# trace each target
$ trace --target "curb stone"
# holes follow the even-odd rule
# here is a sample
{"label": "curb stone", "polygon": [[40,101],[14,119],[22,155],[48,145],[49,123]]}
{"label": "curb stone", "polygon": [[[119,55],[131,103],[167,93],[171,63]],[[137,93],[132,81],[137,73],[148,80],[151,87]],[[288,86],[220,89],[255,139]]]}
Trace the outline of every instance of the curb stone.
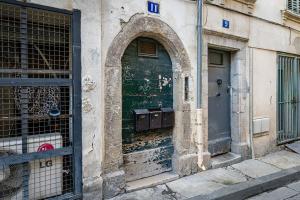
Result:
{"label": "curb stone", "polygon": [[188,199],[190,200],[240,200],[248,198],[259,194],[264,192],[278,188],[295,181],[300,180],[300,166],[296,167],[282,170],[282,171],[261,177],[257,178],[253,180],[233,185],[220,189],[210,194],[206,195],[200,195]]}

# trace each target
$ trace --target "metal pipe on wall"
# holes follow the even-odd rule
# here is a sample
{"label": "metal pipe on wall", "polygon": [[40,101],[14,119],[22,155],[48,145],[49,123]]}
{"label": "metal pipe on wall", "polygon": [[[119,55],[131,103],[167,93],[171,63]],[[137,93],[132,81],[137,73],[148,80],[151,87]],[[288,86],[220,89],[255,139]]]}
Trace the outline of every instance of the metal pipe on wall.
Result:
{"label": "metal pipe on wall", "polygon": [[203,4],[202,0],[198,0],[197,3],[198,16],[197,17],[197,77],[197,84],[196,89],[197,87],[197,93],[196,108],[199,109],[201,108],[202,104],[202,35],[203,37],[202,30],[202,10]]}
{"label": "metal pipe on wall", "polygon": [[201,109],[202,105],[202,35],[203,37],[202,30],[202,15],[203,1],[201,0],[197,0],[197,9],[198,13],[197,20],[197,63],[196,76],[197,80],[196,83],[196,95],[197,93],[196,102],[196,144],[198,152],[197,151],[198,157],[198,166],[200,170],[205,170],[206,168],[204,161],[203,152],[204,152],[203,145],[204,140],[202,132],[202,113]]}

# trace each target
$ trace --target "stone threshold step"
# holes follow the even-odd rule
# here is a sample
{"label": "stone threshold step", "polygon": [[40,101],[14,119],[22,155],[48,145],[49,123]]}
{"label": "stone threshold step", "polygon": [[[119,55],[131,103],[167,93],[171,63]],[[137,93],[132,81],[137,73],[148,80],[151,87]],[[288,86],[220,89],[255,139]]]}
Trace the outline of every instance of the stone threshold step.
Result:
{"label": "stone threshold step", "polygon": [[147,188],[162,184],[172,181],[173,181],[179,178],[179,175],[172,172],[166,172],[161,174],[145,178],[134,181],[128,182],[126,184],[125,191],[127,192],[131,192]]}
{"label": "stone threshold step", "polygon": [[217,156],[211,158],[211,163],[212,169],[221,168],[225,167],[238,163],[242,161],[242,159],[241,155],[237,154],[235,154],[230,152],[228,153]]}

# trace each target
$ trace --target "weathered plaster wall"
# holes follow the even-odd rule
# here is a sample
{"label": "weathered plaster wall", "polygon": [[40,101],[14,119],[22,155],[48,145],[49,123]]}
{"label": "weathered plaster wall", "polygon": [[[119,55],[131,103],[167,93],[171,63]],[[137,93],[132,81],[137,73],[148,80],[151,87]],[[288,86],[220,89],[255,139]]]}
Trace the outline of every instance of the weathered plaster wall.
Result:
{"label": "weathered plaster wall", "polygon": [[82,108],[82,126],[83,128],[82,132],[83,150],[82,154],[84,195],[85,199],[102,199],[102,180],[101,175],[102,171],[101,167],[102,159],[102,142],[103,142],[101,133],[103,132],[103,103],[102,86],[103,84],[101,62],[101,0],[91,0],[87,1],[79,0],[32,0],[29,2],[68,10],[77,9],[81,10],[81,34],[82,72],[82,99],[83,103]]}
{"label": "weathered plaster wall", "polygon": [[281,10],[284,10],[286,7],[286,0],[276,0],[276,4],[275,2],[271,2],[268,0],[257,0],[255,6],[255,8],[253,12],[253,15],[261,18],[269,20],[274,22],[281,23],[283,22],[281,15]]}
{"label": "weathered plaster wall", "polygon": [[[120,60],[123,52],[127,46],[135,37],[142,36],[151,37],[161,42],[169,53],[172,61],[174,76],[174,104],[176,120],[173,140],[175,148],[175,152],[173,158],[174,171],[182,176],[190,174],[197,171],[197,155],[193,146],[194,140],[191,129],[191,112],[194,108],[194,89],[190,90],[190,98],[188,102],[183,103],[183,81],[185,74],[190,77],[190,87],[194,88],[193,80],[193,76],[196,63],[196,4],[188,1],[174,0],[164,0],[160,1],[161,9],[160,15],[151,15],[147,14],[146,0],[128,0],[126,1],[103,1],[102,6],[102,66],[105,66],[105,74],[106,78],[105,87],[107,90],[105,94],[105,100],[106,104],[105,109],[107,123],[105,125],[105,148],[104,185],[105,197],[111,197],[122,191],[124,184],[124,172],[122,168],[121,133],[121,123],[120,118],[122,113],[121,104]],[[114,113],[112,112],[110,107],[113,107]],[[110,155],[115,155],[115,158]]]}
{"label": "weathered plaster wall", "polygon": [[[254,138],[255,149],[258,156],[270,151],[269,145],[273,148],[276,132],[275,126],[276,112],[275,108],[276,102],[275,96],[276,88],[276,52],[283,52],[300,54],[300,46],[296,38],[300,36],[300,25],[292,22],[282,20],[281,12],[285,7],[285,0],[277,0],[270,4],[270,0],[257,0],[253,10],[244,5],[240,6],[236,1],[228,0],[217,0],[228,5],[227,7],[233,9],[241,8],[243,13],[247,13],[251,10],[256,18],[211,5],[205,3],[203,19],[204,28],[221,34],[209,38],[216,39],[214,43],[228,45],[232,51],[235,47],[235,40],[242,41],[248,44],[244,52],[248,54],[241,59],[246,65],[250,62],[253,69],[253,118],[264,116],[271,118],[270,132],[264,136]],[[83,87],[82,91],[83,107],[83,169],[85,196],[87,198],[92,197],[96,199],[101,199],[102,171],[102,166],[104,150],[104,91],[104,66],[108,50],[113,40],[131,18],[137,14],[147,16],[146,0],[91,0],[87,1],[81,0],[31,0],[31,2],[49,6],[71,10],[78,9],[82,11],[82,30],[81,34],[82,46],[82,79]],[[196,68],[196,22],[197,16],[196,3],[188,0],[160,0],[161,6],[161,12],[160,16],[148,15],[152,17],[157,18],[168,24],[176,33],[182,42],[187,53],[192,67],[190,83],[191,90],[190,99],[192,113],[195,107],[194,99],[196,88],[194,75]],[[249,123],[245,118],[243,132],[243,140],[249,143],[247,134],[248,128],[245,124]],[[230,20],[230,29],[222,29],[222,19]],[[220,42],[220,37],[230,39]],[[283,24],[292,28],[281,26],[275,23]],[[273,24],[259,18],[270,20]],[[247,106],[249,102],[244,102],[243,106]],[[207,55],[204,51],[204,62]],[[236,49],[240,48],[239,41]],[[247,55],[252,51],[252,56]],[[234,55],[239,57],[239,53]]]}
{"label": "weathered plaster wall", "polygon": [[[196,3],[192,1],[186,0],[160,0],[160,7],[161,11],[160,15],[150,15],[148,14],[146,5],[147,1],[145,0],[134,0],[112,1],[102,1],[102,67],[104,64],[108,49],[116,35],[121,31],[123,24],[129,21],[131,17],[137,14],[141,14],[147,16],[155,17],[163,21],[169,25],[176,33],[179,37],[187,51],[191,62],[191,66],[196,66],[196,27],[197,14]],[[192,101],[194,99],[194,95],[192,93],[190,96]],[[194,93],[194,90],[190,92]],[[194,83],[192,86],[195,87]]]}
{"label": "weathered plaster wall", "polygon": [[276,146],[276,111],[277,91],[276,83],[277,69],[277,54],[276,52],[258,49],[252,49],[253,71],[253,114],[254,118],[263,118],[265,117],[270,118],[270,131],[265,133],[259,134],[254,138],[254,147],[256,156],[261,156],[273,150]]}
{"label": "weathered plaster wall", "polygon": [[[214,0],[211,2],[216,5],[208,4],[204,5],[204,28],[209,32],[216,34],[221,38],[228,38],[248,40],[249,56],[247,56],[247,62],[250,63],[253,73],[252,87],[253,105],[252,104],[253,114],[253,119],[263,117],[270,118],[270,131],[262,136],[254,138],[254,147],[256,156],[261,156],[273,150],[276,146],[276,89],[277,52],[282,52],[294,54],[300,54],[300,38],[300,25],[289,20],[284,21],[282,15],[282,10],[286,10],[286,0],[280,0],[271,3],[267,0],[258,0],[252,10],[252,14],[247,13],[247,9],[240,7],[240,10],[237,10],[236,4],[233,0],[222,1]],[[222,19],[226,19],[230,21],[230,28],[226,29],[222,28]],[[229,45],[224,43],[224,46]],[[236,10],[239,12],[232,11]]]}

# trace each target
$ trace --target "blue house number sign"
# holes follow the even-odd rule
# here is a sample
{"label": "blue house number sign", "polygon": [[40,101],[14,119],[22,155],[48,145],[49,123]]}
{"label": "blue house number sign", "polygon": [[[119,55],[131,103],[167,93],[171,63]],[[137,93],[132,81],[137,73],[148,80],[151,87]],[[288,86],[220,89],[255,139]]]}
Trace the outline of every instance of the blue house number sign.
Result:
{"label": "blue house number sign", "polygon": [[148,12],[150,13],[159,14],[160,10],[159,12],[160,6],[159,8],[159,3],[155,3],[150,1],[148,1]]}
{"label": "blue house number sign", "polygon": [[229,29],[230,27],[230,22],[227,20],[223,19],[223,23],[222,24],[223,28]]}

